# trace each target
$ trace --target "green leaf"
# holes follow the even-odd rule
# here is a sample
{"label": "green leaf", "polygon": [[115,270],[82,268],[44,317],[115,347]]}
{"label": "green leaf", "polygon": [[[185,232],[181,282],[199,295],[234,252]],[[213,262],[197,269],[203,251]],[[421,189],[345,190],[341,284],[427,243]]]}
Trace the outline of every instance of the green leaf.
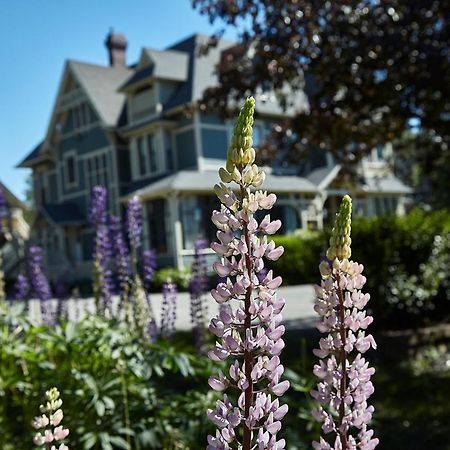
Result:
{"label": "green leaf", "polygon": [[129,447],[127,441],[123,438],[119,436],[112,436],[110,437],[110,441],[114,446],[127,450],[129,450]]}
{"label": "green leaf", "polygon": [[95,408],[97,413],[99,417],[103,417],[103,416],[105,413],[105,404],[103,401],[99,400],[95,403]]}

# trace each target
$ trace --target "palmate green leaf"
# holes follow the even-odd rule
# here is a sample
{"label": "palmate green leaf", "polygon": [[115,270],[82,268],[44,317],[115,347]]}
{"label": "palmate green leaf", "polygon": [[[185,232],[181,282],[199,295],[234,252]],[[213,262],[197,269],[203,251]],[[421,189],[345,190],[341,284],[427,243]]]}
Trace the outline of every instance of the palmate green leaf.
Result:
{"label": "palmate green leaf", "polygon": [[194,374],[194,370],[191,364],[189,359],[186,354],[175,354],[174,359],[180,371],[184,377]]}
{"label": "palmate green leaf", "polygon": [[110,439],[110,443],[114,445],[114,446],[122,449],[129,450],[129,448],[128,444],[126,440],[120,436],[110,436],[109,441]]}
{"label": "palmate green leaf", "polygon": [[105,413],[105,403],[101,400],[99,400],[95,402],[94,406],[98,416],[101,417],[103,417]]}
{"label": "palmate green leaf", "polygon": [[94,447],[97,442],[97,435],[92,432],[89,432],[84,435],[82,439],[83,443],[83,446],[84,450],[88,450]]}
{"label": "palmate green leaf", "polygon": [[99,434],[100,442],[102,449],[103,450],[113,450],[113,447],[110,440],[111,438],[109,434],[105,432],[103,432]]}
{"label": "palmate green leaf", "polygon": [[65,331],[65,338],[68,343],[72,341],[76,336],[76,332],[77,332],[75,323],[71,322],[69,322],[66,324]]}

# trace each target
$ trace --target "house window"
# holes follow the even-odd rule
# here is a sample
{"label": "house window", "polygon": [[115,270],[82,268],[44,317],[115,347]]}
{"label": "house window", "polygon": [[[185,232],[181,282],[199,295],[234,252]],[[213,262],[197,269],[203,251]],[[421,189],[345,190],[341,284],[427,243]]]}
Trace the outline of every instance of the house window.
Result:
{"label": "house window", "polygon": [[137,138],[137,153],[138,167],[139,175],[143,176],[147,173],[146,164],[146,157],[144,145],[144,140],[142,137],[138,137],[140,138]]}
{"label": "house window", "polygon": [[64,156],[64,161],[65,179],[67,187],[72,188],[78,186],[78,178],[77,161],[76,154],[73,150],[71,153]]}
{"label": "house window", "polygon": [[157,253],[164,254],[168,252],[166,225],[166,202],[162,199],[158,199],[147,203],[147,214],[150,248],[154,249]]}
{"label": "house window", "polygon": [[72,108],[73,128],[76,130],[84,127],[90,123],[91,121],[90,109],[87,103],[82,103]]}
{"label": "house window", "polygon": [[101,186],[108,187],[108,170],[107,153],[101,153],[87,158],[87,178],[88,184],[90,189],[95,186],[99,185]]}
{"label": "house window", "polygon": [[73,157],[68,157],[66,161],[67,166],[68,182],[69,184],[73,184],[76,182],[75,167],[75,158]]}
{"label": "house window", "polygon": [[164,132],[164,139],[165,157],[165,161],[166,169],[171,172],[174,170],[173,157],[172,135],[171,135],[170,131],[166,130]]}
{"label": "house window", "polygon": [[158,147],[158,142],[156,134],[151,133],[143,136],[137,137],[134,144],[133,170],[134,178],[141,178],[161,172],[161,165],[159,160]]}
{"label": "house window", "polygon": [[253,141],[253,145],[254,147],[258,146],[261,142],[262,138],[262,127],[259,125],[254,125],[253,130],[253,136],[252,134]]}
{"label": "house window", "polygon": [[152,173],[157,172],[157,158],[155,142],[155,137],[153,134],[149,134],[148,136],[147,134],[147,148],[148,154],[149,168],[149,172]]}

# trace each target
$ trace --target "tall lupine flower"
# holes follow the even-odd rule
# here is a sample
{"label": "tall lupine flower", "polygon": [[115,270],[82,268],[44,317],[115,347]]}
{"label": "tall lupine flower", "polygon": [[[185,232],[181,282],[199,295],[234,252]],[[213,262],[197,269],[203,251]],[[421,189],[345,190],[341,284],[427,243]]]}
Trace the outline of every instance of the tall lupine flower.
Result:
{"label": "tall lupine flower", "polygon": [[132,257],[137,258],[137,250],[141,247],[142,241],[143,212],[142,203],[138,196],[134,196],[128,201],[127,210],[127,221],[128,235],[131,247],[134,253]]}
{"label": "tall lupine flower", "polygon": [[123,293],[130,281],[132,273],[131,266],[131,261],[129,249],[125,240],[125,239],[120,218],[116,216],[110,216],[110,225],[112,245],[114,250],[114,259],[116,264],[117,274],[120,286],[120,292]]}
{"label": "tall lupine flower", "polygon": [[[274,277],[272,270],[260,281],[257,276],[264,268],[264,257],[275,261],[283,254],[283,247],[276,247],[274,241],[268,241],[267,234],[274,234],[282,226],[279,220],[272,221],[269,214],[258,224],[254,216],[257,211],[271,209],[276,200],[276,196],[263,191],[250,192],[263,184],[265,175],[254,162],[256,153],[252,147],[252,130],[254,107],[254,98],[248,98],[238,117],[228,154],[226,168],[221,168],[219,172],[222,183],[213,187],[222,204],[221,210],[212,212],[212,220],[218,229],[217,234],[218,242],[212,242],[211,247],[222,259],[213,266],[219,277],[227,277],[225,282],[218,284],[211,294],[221,306],[219,314],[211,320],[210,329],[218,339],[215,346],[208,354],[213,361],[229,361],[227,371],[209,379],[209,384],[214,390],[224,391],[231,387],[237,388],[237,401],[225,394],[224,399],[217,402],[215,410],[208,410],[208,416],[218,428],[214,436],[208,436],[208,450],[219,449],[262,449],[281,450],[285,448],[285,439],[277,440],[277,434],[281,427],[281,421],[289,408],[278,399],[289,388],[289,382],[280,380],[284,370],[279,357],[284,345],[282,338],[285,329],[281,322],[281,313],[286,300],[276,298],[276,290],[282,282],[281,277]],[[226,183],[236,182],[236,194]]]}
{"label": "tall lupine flower", "polygon": [[40,302],[42,317],[44,323],[50,325],[54,325],[56,318],[56,311],[54,310],[51,298],[52,294],[49,282],[43,270],[43,260],[41,247],[37,246],[30,246],[28,253],[28,277],[31,287],[31,295],[32,297],[40,300]]}
{"label": "tall lupine flower", "polygon": [[321,262],[319,266],[322,278],[321,286],[316,286],[316,294],[315,311],[321,316],[316,327],[323,333],[328,333],[326,337],[320,338],[319,348],[313,351],[320,359],[319,364],[314,366],[314,373],[320,380],[316,389],[310,393],[321,405],[312,413],[322,425],[323,433],[332,435],[327,439],[321,437],[319,442],[313,442],[314,450],[373,450],[378,444],[379,440],[372,437],[374,432],[367,427],[374,410],[373,406],[368,406],[368,399],[375,390],[370,379],[375,371],[361,355],[376,346],[373,336],[364,332],[374,319],[363,311],[371,295],[360,292],[367,279],[362,274],[363,266],[350,260],[351,200],[350,196],[344,196],[334,226],[327,255],[328,261]]}
{"label": "tall lupine flower", "polygon": [[40,449],[51,450],[70,450],[62,441],[69,435],[69,430],[61,425],[64,414],[61,408],[62,404],[59,391],[55,388],[52,388],[46,392],[46,400],[45,404],[40,405],[40,411],[42,415],[35,417],[32,423],[33,428],[39,431],[34,436],[33,441]]}
{"label": "tall lupine flower", "polygon": [[89,214],[91,223],[95,229],[95,237],[93,258],[94,260],[94,295],[98,312],[101,307],[104,311],[109,308],[113,291],[112,274],[109,266],[109,262],[111,249],[107,224],[107,189],[101,186],[92,187],[90,209]]}
{"label": "tall lupine flower", "polygon": [[156,260],[156,254],[154,250],[150,249],[143,252],[143,278],[144,284],[147,289],[150,289],[151,284],[153,280],[156,270],[157,265]]}
{"label": "tall lupine flower", "polygon": [[143,280],[144,286],[147,291],[147,299],[148,307],[152,314],[152,316],[148,324],[148,328],[147,332],[150,342],[156,342],[157,338],[157,326],[155,318],[153,314],[153,310],[150,295],[150,289],[155,273],[157,264],[156,263],[156,252],[152,249],[143,251]]}
{"label": "tall lupine flower", "polygon": [[17,277],[16,281],[14,285],[14,299],[19,300],[24,300],[28,298],[30,291],[30,285],[28,281],[28,279],[26,275],[22,273],[19,273]]}
{"label": "tall lupine flower", "polygon": [[126,316],[138,329],[142,336],[154,341],[154,335],[155,331],[153,328],[154,317],[151,305],[138,270],[139,251],[142,245],[143,221],[143,206],[139,196],[134,196],[128,201],[127,210],[127,228],[132,256],[132,269],[134,274],[132,282],[131,295],[132,293],[132,304],[129,300],[125,305],[126,309]]}
{"label": "tall lupine flower", "polygon": [[197,348],[201,350],[205,344],[206,336],[205,338],[207,310],[207,300],[206,295],[209,283],[207,271],[206,257],[205,256],[204,251],[207,246],[206,240],[202,239],[198,239],[195,243],[195,249],[194,260],[192,266],[192,274],[189,287],[191,302],[191,317],[193,326],[194,342]]}
{"label": "tall lupine flower", "polygon": [[161,323],[160,330],[162,338],[169,338],[173,336],[175,332],[176,328],[176,322],[177,312],[176,310],[177,306],[176,302],[177,298],[177,288],[176,284],[169,280],[163,284],[162,291],[163,297],[161,315]]}

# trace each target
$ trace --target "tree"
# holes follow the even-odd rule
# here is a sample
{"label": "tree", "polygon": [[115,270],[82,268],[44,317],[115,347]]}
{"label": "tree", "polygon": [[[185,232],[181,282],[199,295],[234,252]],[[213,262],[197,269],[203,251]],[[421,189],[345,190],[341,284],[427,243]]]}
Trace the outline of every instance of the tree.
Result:
{"label": "tree", "polygon": [[[433,147],[447,153],[450,142],[449,124],[450,114],[449,88],[450,84],[449,23],[450,5],[448,0],[433,1],[427,0],[342,0],[338,1],[304,0],[192,0],[193,5],[200,13],[208,16],[211,22],[221,21],[227,26],[237,27],[239,31],[238,45],[225,53],[218,67],[219,84],[204,93],[203,108],[224,107],[231,100],[236,100],[251,94],[275,92],[284,108],[290,108],[295,92],[303,88],[309,97],[309,111],[298,111],[276,131],[292,143],[291,157],[301,156],[305,149],[318,148],[330,150],[338,160],[348,167],[350,162],[356,162],[373,147],[399,137],[414,121],[425,135],[433,137]],[[223,32],[223,28],[218,30],[212,45]],[[286,130],[291,130],[292,140]]]}

